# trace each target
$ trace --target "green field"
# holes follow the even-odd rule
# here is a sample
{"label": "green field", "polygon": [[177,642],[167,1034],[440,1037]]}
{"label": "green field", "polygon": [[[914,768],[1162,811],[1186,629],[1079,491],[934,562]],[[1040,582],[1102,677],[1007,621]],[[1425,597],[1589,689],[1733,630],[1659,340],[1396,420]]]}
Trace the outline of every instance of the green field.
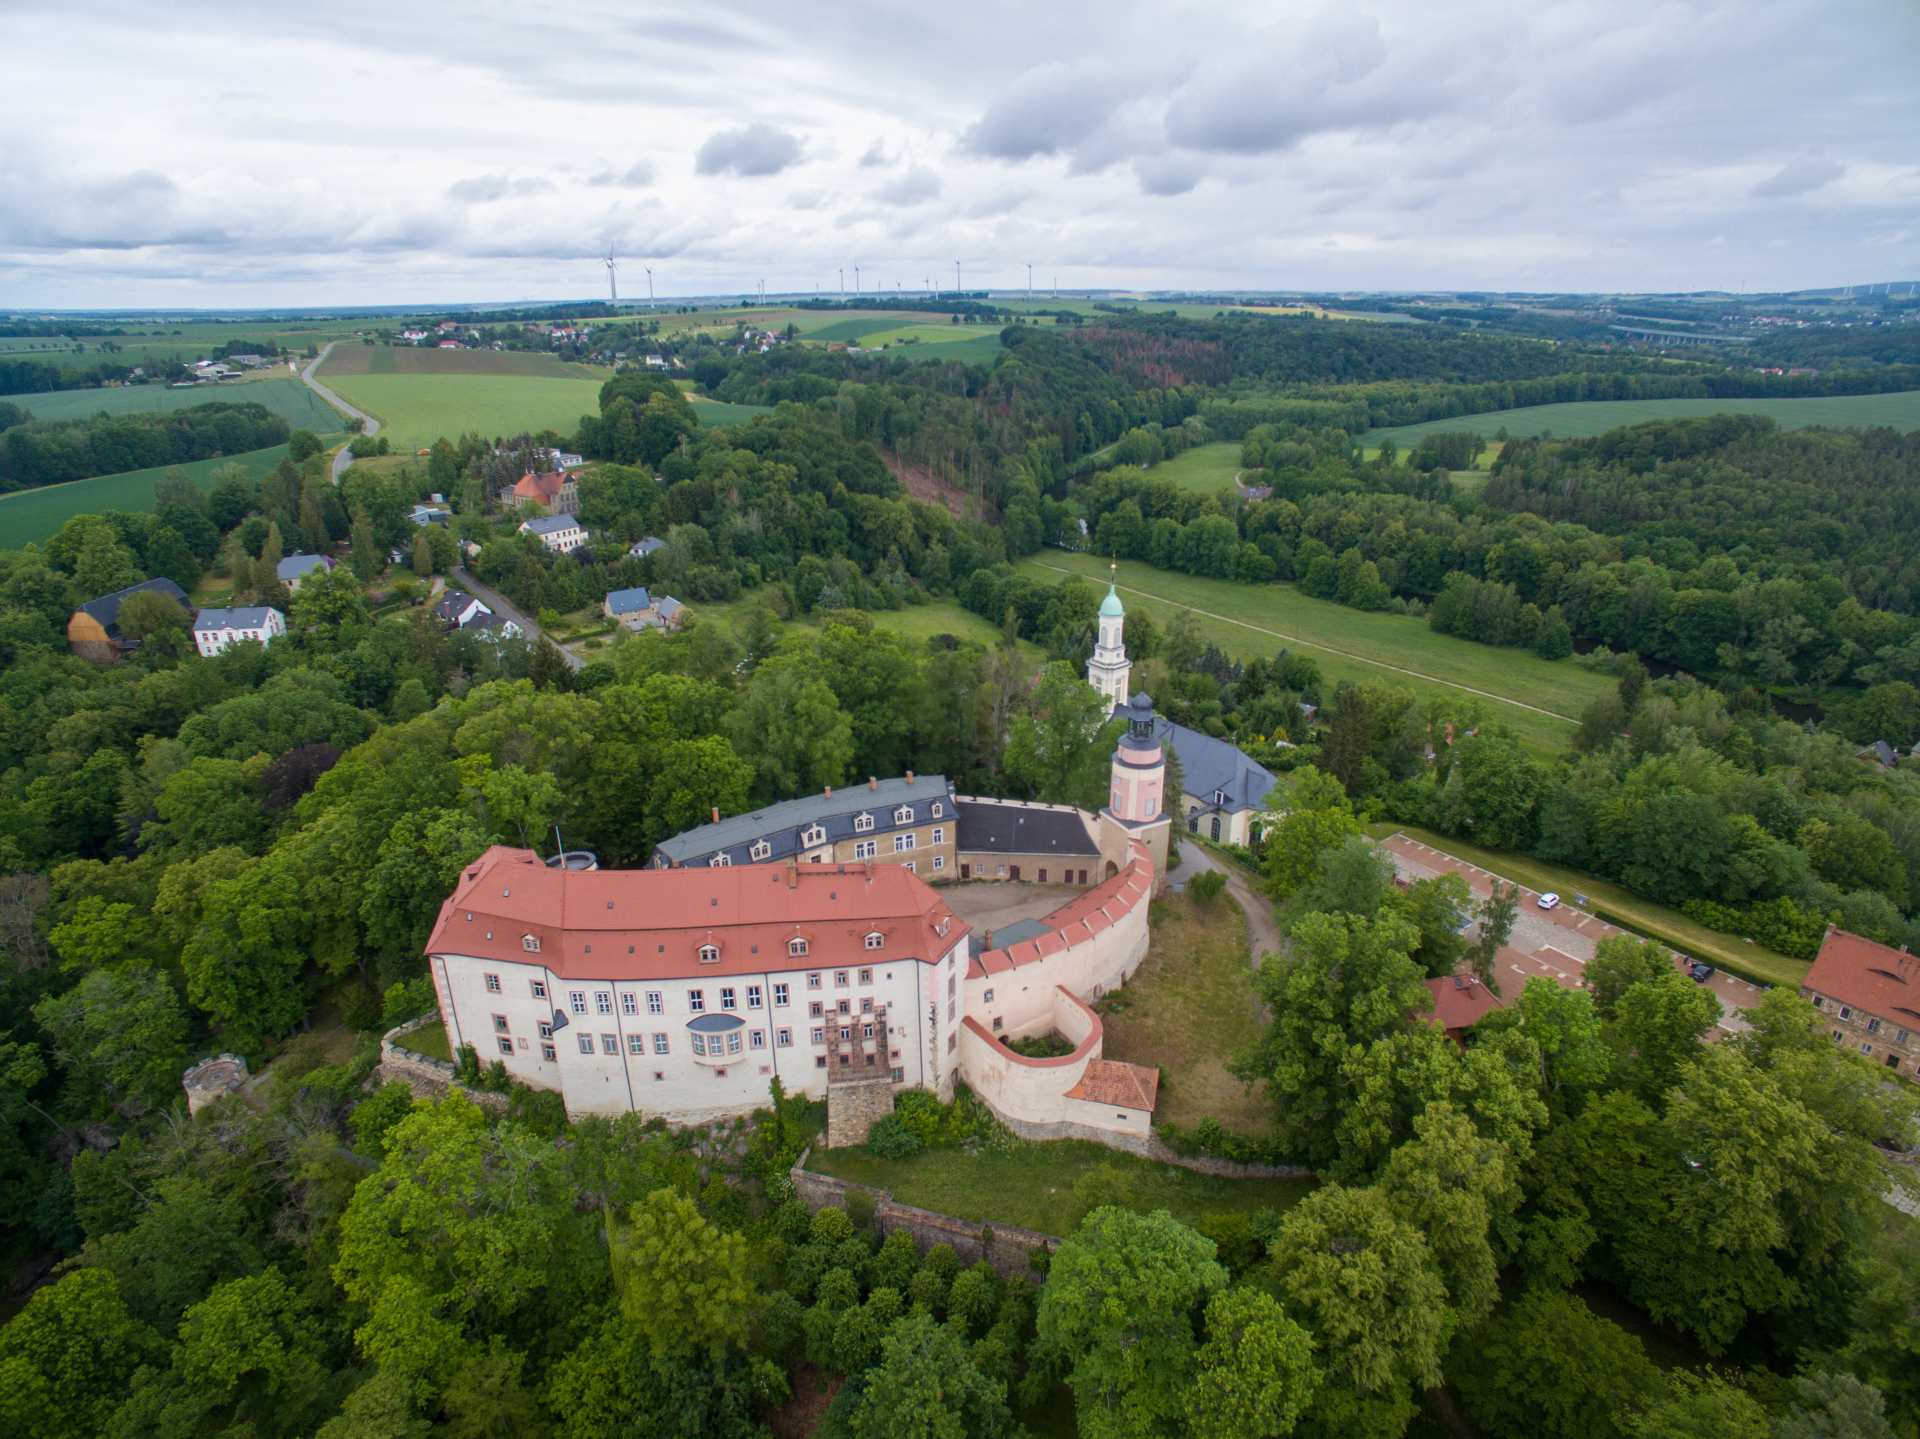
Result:
{"label": "green field", "polygon": [[1588,438],[1620,426],[1724,413],[1767,415],[1783,428],[1890,426],[1900,430],[1920,429],[1920,390],[1888,394],[1807,398],[1689,399],[1568,402],[1519,408],[1369,431],[1364,443],[1377,447],[1383,439],[1390,439],[1405,452],[1427,433],[1468,431],[1491,437],[1503,428],[1513,437],[1548,435],[1558,438]]}
{"label": "green field", "polygon": [[[1349,680],[1405,686],[1423,697],[1477,697],[1487,702],[1491,715],[1537,753],[1547,757],[1562,752],[1584,707],[1615,688],[1610,678],[1575,667],[1570,661],[1546,661],[1524,650],[1493,647],[1433,632],[1423,620],[1401,615],[1363,612],[1303,595],[1291,584],[1249,585],[1158,570],[1139,562],[1121,561],[1119,579],[1127,605],[1143,604],[1162,625],[1181,607],[1195,611],[1201,632],[1232,656],[1269,657],[1283,647],[1315,659],[1328,684]],[[1054,583],[1070,574],[1104,582],[1108,561],[1097,556],[1050,550],[1020,561],[1018,571]]]}
{"label": "green field", "polygon": [[287,419],[292,426],[323,434],[337,433],[344,427],[340,415],[295,377],[281,377],[183,388],[155,385],[48,392],[15,397],[10,401],[27,409],[36,420],[53,421],[88,418],[103,412],[114,415],[179,410],[212,403],[258,403]]}
{"label": "green field", "polygon": [[565,361],[551,352],[478,349],[441,350],[435,347],[375,345],[349,343],[336,345],[323,366],[322,376],[326,381],[358,375],[519,376],[548,379],[590,379],[605,381],[608,371]]}
{"label": "green field", "polygon": [[[867,611],[875,630],[921,641],[944,634],[989,647],[999,644],[999,628],[951,602],[935,602],[894,611]],[[715,624],[735,630],[752,610],[765,602],[761,591],[750,591],[728,603],[699,603],[692,607],[700,622]],[[792,627],[819,629],[832,618],[832,612],[821,612],[809,620],[785,622]],[[1038,657],[1040,651],[1023,641],[1021,647],[1031,657]]]}
{"label": "green field", "polygon": [[[152,483],[166,473],[168,466],[97,477],[0,496],[0,543],[10,546],[43,541],[74,515],[112,511],[148,512],[153,507]],[[203,489],[212,489],[211,472],[227,463],[239,463],[257,480],[286,457],[286,445],[231,456],[193,462],[178,466]]]}
{"label": "green field", "polygon": [[1120,1201],[1137,1210],[1168,1209],[1175,1218],[1191,1224],[1212,1213],[1290,1209],[1316,1187],[1312,1180],[1223,1179],[1147,1160],[1088,1141],[1064,1140],[984,1149],[976,1153],[950,1148],[926,1150],[906,1160],[885,1161],[863,1147],[811,1150],[807,1168],[889,1191],[897,1201],[968,1219],[1021,1226],[1059,1237],[1070,1233],[1084,1211],[1086,1197],[1074,1195],[1075,1184],[1091,1170],[1104,1169],[1125,1177]]}
{"label": "green field", "polygon": [[719,401],[697,395],[688,395],[697,416],[703,425],[726,428],[747,424],[756,417],[774,412],[772,406],[738,404]]}
{"label": "green field", "polygon": [[504,375],[446,374],[335,374],[328,363],[318,377],[347,400],[378,418],[395,447],[410,450],[428,446],[436,439],[474,432],[493,439],[551,429],[564,434],[575,431],[582,416],[596,411],[601,380]]}
{"label": "green field", "polygon": [[1231,488],[1236,475],[1240,470],[1241,445],[1235,441],[1198,446],[1153,466],[1145,474],[1146,479],[1171,481],[1183,490],[1209,494]]}

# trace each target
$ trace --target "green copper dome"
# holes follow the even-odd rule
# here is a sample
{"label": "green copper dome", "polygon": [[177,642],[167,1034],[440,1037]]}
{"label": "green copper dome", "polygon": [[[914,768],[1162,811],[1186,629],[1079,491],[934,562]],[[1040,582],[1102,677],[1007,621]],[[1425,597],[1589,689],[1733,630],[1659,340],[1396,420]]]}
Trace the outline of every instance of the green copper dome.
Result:
{"label": "green copper dome", "polygon": [[1101,618],[1124,618],[1124,609],[1114,586],[1110,584],[1109,593],[1102,602],[1099,613]]}

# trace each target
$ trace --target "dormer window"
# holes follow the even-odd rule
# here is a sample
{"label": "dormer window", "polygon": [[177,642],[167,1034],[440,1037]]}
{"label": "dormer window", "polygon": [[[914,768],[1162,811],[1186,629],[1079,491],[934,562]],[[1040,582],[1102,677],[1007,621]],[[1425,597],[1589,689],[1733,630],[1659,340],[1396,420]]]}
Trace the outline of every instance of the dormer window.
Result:
{"label": "dormer window", "polygon": [[942,803],[938,801],[934,801],[931,805],[931,817],[937,819],[943,817],[944,810]]}
{"label": "dormer window", "polygon": [[856,832],[870,832],[874,827],[875,822],[872,815],[867,813],[855,815],[854,828]]}
{"label": "dormer window", "polygon": [[751,849],[751,857],[756,861],[764,861],[771,855],[770,845],[764,840],[756,842]]}
{"label": "dormer window", "polygon": [[731,862],[730,856],[723,851],[714,855],[709,861],[709,867],[729,867]]}
{"label": "dormer window", "polygon": [[1216,806],[1224,807],[1227,802],[1227,797],[1225,791],[1217,789],[1214,793],[1214,802]]}
{"label": "dormer window", "polygon": [[894,813],[894,821],[898,824],[911,824],[915,815],[911,806],[902,805]]}
{"label": "dormer window", "polygon": [[817,845],[825,841],[826,835],[824,828],[816,824],[803,831],[801,837],[802,846],[811,847]]}
{"label": "dormer window", "polygon": [[798,957],[805,956],[809,951],[809,943],[805,938],[795,937],[789,941],[788,948],[790,957]]}
{"label": "dormer window", "polygon": [[523,950],[530,953],[539,953],[541,949],[541,941],[537,935],[529,933],[523,935],[522,940]]}
{"label": "dormer window", "polygon": [[876,931],[865,934],[863,947],[867,950],[878,950],[884,947],[885,937],[881,932]]}
{"label": "dormer window", "polygon": [[698,951],[698,959],[701,964],[716,964],[720,958],[720,952],[717,946],[711,944],[701,945]]}

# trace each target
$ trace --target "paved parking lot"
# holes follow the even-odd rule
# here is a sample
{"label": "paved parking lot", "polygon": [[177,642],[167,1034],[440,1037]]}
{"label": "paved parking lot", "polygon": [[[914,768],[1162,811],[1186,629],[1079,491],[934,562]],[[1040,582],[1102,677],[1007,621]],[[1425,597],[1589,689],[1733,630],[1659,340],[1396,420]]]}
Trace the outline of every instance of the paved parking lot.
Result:
{"label": "paved parking lot", "polygon": [[[1548,912],[1537,907],[1537,892],[1520,885],[1520,903],[1509,945],[1498,952],[1495,971],[1509,998],[1530,978],[1545,977],[1572,989],[1584,985],[1584,968],[1601,940],[1627,932],[1573,906],[1573,897],[1563,893],[1561,905]],[[1478,899],[1487,898],[1497,875],[1400,833],[1380,842],[1400,877],[1410,882],[1452,872],[1460,875]],[[1759,1001],[1761,986],[1717,970],[1706,985],[1721,1002],[1717,1032],[1737,1033],[1749,1028],[1742,1012]],[[1674,952],[1675,967],[1684,968],[1691,960]]]}

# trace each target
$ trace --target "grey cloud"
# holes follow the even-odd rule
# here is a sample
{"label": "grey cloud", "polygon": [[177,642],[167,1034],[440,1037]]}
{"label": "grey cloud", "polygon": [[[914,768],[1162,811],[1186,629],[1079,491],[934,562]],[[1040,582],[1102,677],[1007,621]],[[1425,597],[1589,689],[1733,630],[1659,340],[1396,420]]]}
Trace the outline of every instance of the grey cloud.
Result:
{"label": "grey cloud", "polygon": [[882,168],[892,164],[892,158],[886,151],[882,142],[876,139],[858,161],[860,168]]}
{"label": "grey cloud", "polygon": [[899,206],[919,205],[933,199],[941,193],[942,183],[938,174],[926,167],[915,167],[900,177],[879,188],[874,197],[883,203]]}
{"label": "grey cloud", "polygon": [[1137,157],[1132,164],[1142,192],[1152,196],[1169,197],[1185,194],[1193,190],[1205,173],[1200,166],[1189,158],[1173,155]]}
{"label": "grey cloud", "polygon": [[786,201],[788,208],[796,210],[807,211],[818,209],[829,199],[828,192],[816,189],[793,192]]}
{"label": "grey cloud", "polygon": [[1846,166],[1830,160],[1806,157],[1787,164],[1770,177],[1754,185],[1750,193],[1757,198],[1784,198],[1810,193],[1824,187],[1844,174]]}
{"label": "grey cloud", "polygon": [[1053,63],[1028,71],[965,132],[961,144],[970,152],[994,159],[1020,161],[1073,148],[1099,132],[1125,96],[1115,77],[1099,67],[1070,67]]}
{"label": "grey cloud", "polygon": [[536,177],[526,177],[515,179],[499,174],[486,174],[459,181],[447,186],[448,199],[467,204],[489,203],[515,196],[550,192],[554,187],[551,181]]}
{"label": "grey cloud", "polygon": [[745,177],[758,177],[776,174],[798,163],[802,153],[801,141],[784,131],[763,123],[714,133],[700,148],[696,156],[695,172],[705,175],[732,173]]}
{"label": "grey cloud", "polygon": [[588,179],[587,184],[594,187],[612,187],[633,189],[649,187],[654,181],[655,175],[654,167],[650,162],[642,160],[635,162],[623,171],[603,170]]}

